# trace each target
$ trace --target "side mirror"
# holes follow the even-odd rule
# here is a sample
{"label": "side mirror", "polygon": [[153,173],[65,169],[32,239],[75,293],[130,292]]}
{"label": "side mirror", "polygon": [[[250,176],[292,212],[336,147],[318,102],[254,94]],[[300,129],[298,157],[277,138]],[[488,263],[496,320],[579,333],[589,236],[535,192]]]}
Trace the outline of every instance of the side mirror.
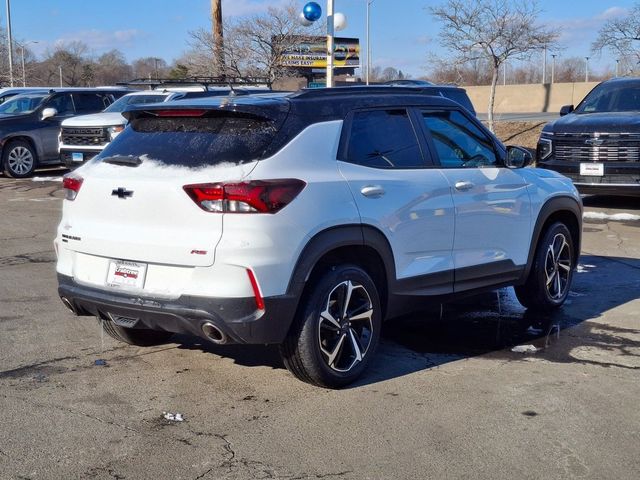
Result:
{"label": "side mirror", "polygon": [[533,156],[531,152],[524,147],[516,146],[507,146],[507,156],[505,161],[505,165],[509,168],[522,168],[529,165],[533,162]]}
{"label": "side mirror", "polygon": [[44,120],[48,118],[55,117],[58,113],[56,109],[54,108],[47,108],[43,109],[41,116],[43,121]]}
{"label": "side mirror", "polygon": [[566,106],[562,106],[560,112],[560,116],[564,116],[573,112],[574,110],[574,105],[564,105]]}

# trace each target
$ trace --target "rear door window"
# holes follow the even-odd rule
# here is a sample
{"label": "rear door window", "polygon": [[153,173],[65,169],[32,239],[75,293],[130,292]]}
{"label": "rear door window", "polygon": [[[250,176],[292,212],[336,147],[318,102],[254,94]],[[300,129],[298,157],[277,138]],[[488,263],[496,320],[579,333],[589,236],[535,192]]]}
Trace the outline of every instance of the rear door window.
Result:
{"label": "rear door window", "polygon": [[347,161],[353,163],[369,167],[390,169],[417,168],[426,167],[416,134],[407,111],[403,109],[389,109],[355,112],[352,118],[347,150]]}
{"label": "rear door window", "polygon": [[249,162],[261,158],[277,132],[277,127],[274,121],[254,115],[235,112],[224,112],[212,111],[203,116],[185,117],[167,117],[148,115],[133,119],[128,126],[99,156],[97,162],[113,157],[130,157],[154,160],[165,165],[191,167],[204,167],[228,162],[236,164]]}
{"label": "rear door window", "polygon": [[97,93],[73,93],[73,99],[75,106],[76,113],[80,114],[93,113],[99,112],[105,109],[110,103],[110,102],[106,95]]}

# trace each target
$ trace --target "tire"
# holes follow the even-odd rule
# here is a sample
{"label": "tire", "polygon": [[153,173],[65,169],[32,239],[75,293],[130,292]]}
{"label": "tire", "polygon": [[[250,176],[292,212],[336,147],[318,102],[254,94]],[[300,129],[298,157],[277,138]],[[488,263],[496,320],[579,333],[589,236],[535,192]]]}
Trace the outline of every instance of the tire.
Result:
{"label": "tire", "polygon": [[152,346],[166,343],[172,337],[173,333],[162,331],[146,329],[139,329],[122,327],[109,320],[105,320],[97,319],[102,326],[103,331],[115,340],[137,346]]}
{"label": "tire", "polygon": [[[334,266],[307,286],[288,336],[280,347],[280,352],[284,363],[288,370],[300,380],[316,385],[329,388],[338,388],[354,382],[366,368],[378,345],[382,319],[382,315],[377,287],[368,274],[362,268],[352,265]],[[346,308],[347,315],[342,315]]]}
{"label": "tire", "polygon": [[2,157],[4,173],[8,176],[14,178],[25,178],[31,176],[37,164],[37,156],[33,148],[28,142],[20,140],[15,140],[8,143],[4,149]]}
{"label": "tire", "polygon": [[565,302],[570,289],[575,267],[574,244],[570,231],[563,223],[558,222],[553,224],[547,229],[537,247],[531,271],[525,285],[515,287],[515,293],[520,303],[526,308],[538,311],[547,312],[560,307]]}

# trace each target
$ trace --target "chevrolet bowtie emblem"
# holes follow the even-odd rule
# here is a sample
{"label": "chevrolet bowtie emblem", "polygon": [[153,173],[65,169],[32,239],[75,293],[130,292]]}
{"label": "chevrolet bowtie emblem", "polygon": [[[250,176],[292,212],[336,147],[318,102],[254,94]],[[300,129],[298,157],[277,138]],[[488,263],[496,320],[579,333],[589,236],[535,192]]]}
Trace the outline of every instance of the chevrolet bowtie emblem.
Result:
{"label": "chevrolet bowtie emblem", "polygon": [[134,192],[126,189],[122,187],[119,187],[119,188],[112,190],[111,196],[117,196],[118,198],[125,199],[132,196]]}
{"label": "chevrolet bowtie emblem", "polygon": [[591,138],[586,140],[585,139],[585,143],[588,145],[595,146],[601,146],[604,142],[604,140],[600,138]]}

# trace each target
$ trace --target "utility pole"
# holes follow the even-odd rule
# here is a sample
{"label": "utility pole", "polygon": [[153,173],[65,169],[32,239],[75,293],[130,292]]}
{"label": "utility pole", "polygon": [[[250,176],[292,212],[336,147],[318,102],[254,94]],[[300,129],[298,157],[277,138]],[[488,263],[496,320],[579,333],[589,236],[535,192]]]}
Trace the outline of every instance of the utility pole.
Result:
{"label": "utility pole", "polygon": [[542,83],[543,85],[546,84],[546,80],[547,74],[546,76],[547,62],[547,46],[545,43],[544,47],[543,60],[543,64]]}
{"label": "utility pole", "polygon": [[222,4],[222,0],[211,0],[212,30],[214,39],[215,71],[217,76],[225,77],[224,41],[223,38]]}
{"label": "utility pole", "polygon": [[552,61],[551,80],[552,85],[555,81],[555,66],[557,54],[552,54]]}
{"label": "utility pole", "polygon": [[370,32],[370,7],[374,0],[364,0],[367,2],[366,9],[366,48],[367,52],[366,57],[366,85],[369,85],[370,80],[371,62]]}
{"label": "utility pole", "polygon": [[9,72],[10,82],[10,87],[14,87],[13,62],[12,34],[11,27],[10,0],[6,0],[6,9],[7,29],[8,51]]}
{"label": "utility pole", "polygon": [[333,74],[334,60],[334,0],[327,0],[327,56],[326,79],[326,87],[330,88],[334,86]]}
{"label": "utility pole", "polygon": [[585,65],[585,82],[588,82],[589,80],[589,61],[590,57],[585,57],[586,62]]}

